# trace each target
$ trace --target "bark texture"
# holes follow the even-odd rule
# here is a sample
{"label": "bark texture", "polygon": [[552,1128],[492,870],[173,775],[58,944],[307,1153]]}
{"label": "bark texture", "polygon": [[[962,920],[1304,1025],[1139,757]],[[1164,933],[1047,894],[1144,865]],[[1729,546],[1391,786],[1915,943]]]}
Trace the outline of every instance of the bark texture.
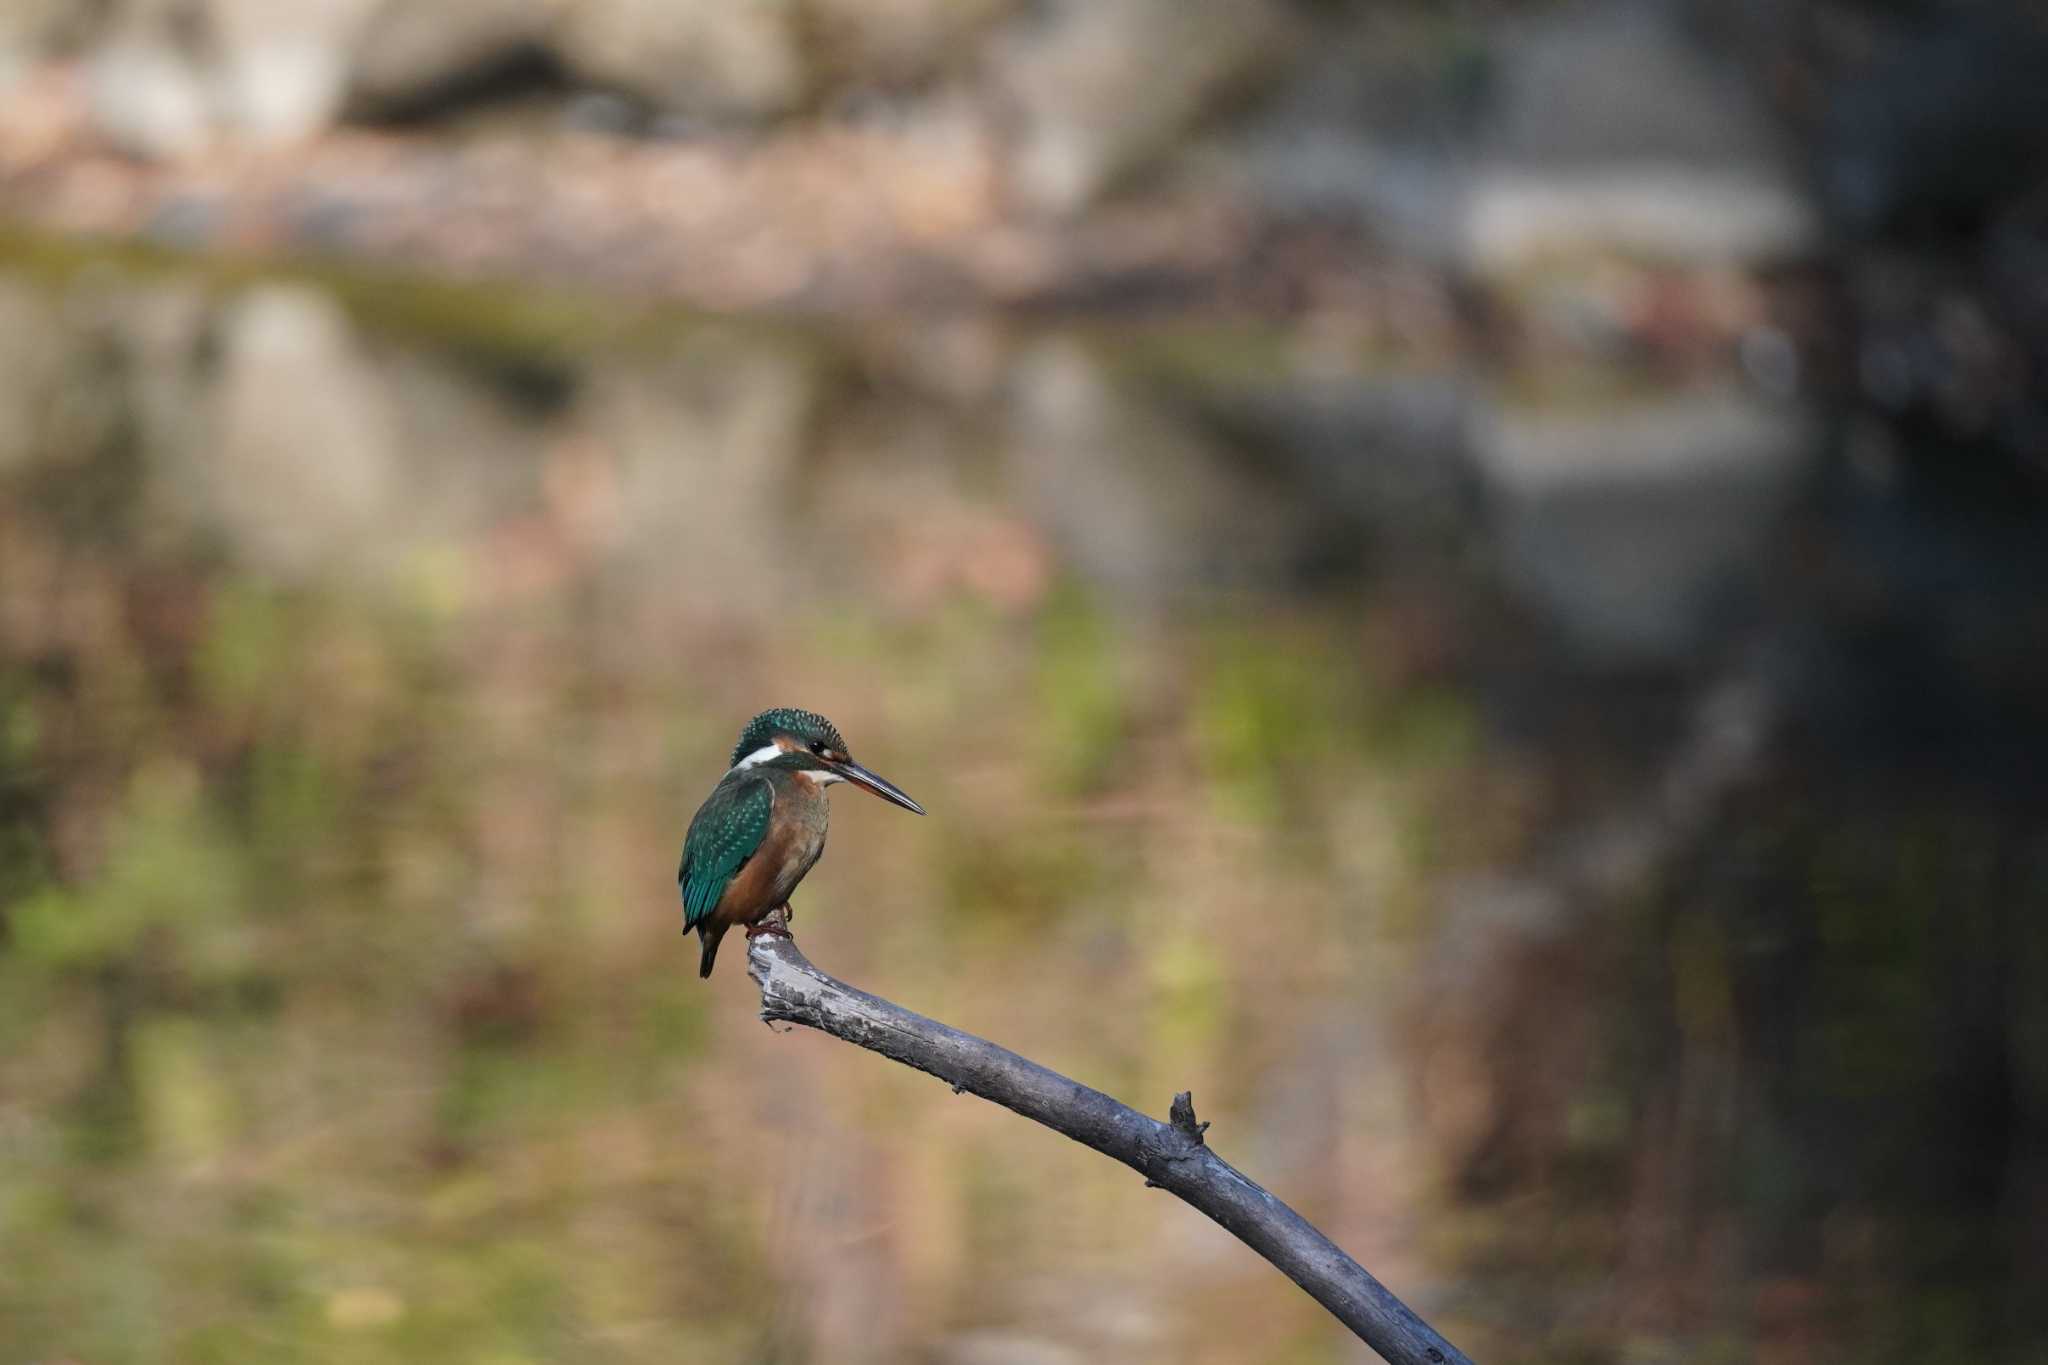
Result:
{"label": "bark texture", "polygon": [[804,1025],[890,1058],[1020,1114],[1127,1165],[1218,1223],[1292,1279],[1384,1358],[1396,1365],[1471,1365],[1468,1359],[1316,1228],[1209,1148],[1187,1092],[1177,1095],[1163,1123],[1022,1056],[847,985],[816,968],[787,937],[765,933],[749,940],[749,973],[761,988],[763,1020]]}

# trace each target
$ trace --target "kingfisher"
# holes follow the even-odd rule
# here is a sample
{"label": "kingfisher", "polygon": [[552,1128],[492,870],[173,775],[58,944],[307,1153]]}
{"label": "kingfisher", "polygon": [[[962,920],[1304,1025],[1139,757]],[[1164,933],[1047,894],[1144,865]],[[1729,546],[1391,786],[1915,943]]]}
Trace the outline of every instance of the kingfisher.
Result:
{"label": "kingfisher", "polygon": [[[918,815],[925,809],[896,786],[852,760],[840,731],[821,714],[794,708],[775,708],[757,714],[742,731],[726,772],[693,817],[684,840],[678,875],[685,930],[695,929],[701,941],[700,979],[710,976],[721,939],[733,925],[748,925],[748,935],[786,932],[790,896],[824,851],[829,817],[828,786],[848,781]],[[783,911],[782,926],[764,922],[775,910]]]}

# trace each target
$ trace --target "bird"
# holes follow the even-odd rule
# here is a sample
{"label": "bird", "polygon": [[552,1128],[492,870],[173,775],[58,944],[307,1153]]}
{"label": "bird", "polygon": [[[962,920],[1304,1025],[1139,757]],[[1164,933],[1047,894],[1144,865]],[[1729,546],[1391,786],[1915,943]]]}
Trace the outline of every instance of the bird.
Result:
{"label": "bird", "polygon": [[[830,814],[826,788],[847,781],[915,814],[926,814],[923,807],[895,785],[854,761],[839,730],[821,714],[797,708],[772,708],[752,717],[740,735],[725,773],[692,818],[685,836],[677,875],[686,931],[695,930],[701,942],[700,979],[711,975],[721,939],[734,925],[747,925],[749,939],[763,933],[787,934],[791,894],[823,854]],[[779,925],[769,918],[777,910],[783,912]]]}

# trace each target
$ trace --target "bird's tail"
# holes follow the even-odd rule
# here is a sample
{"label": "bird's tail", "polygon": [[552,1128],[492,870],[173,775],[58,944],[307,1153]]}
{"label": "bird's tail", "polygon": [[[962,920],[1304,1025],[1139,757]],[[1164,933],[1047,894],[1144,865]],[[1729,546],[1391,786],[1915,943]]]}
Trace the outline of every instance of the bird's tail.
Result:
{"label": "bird's tail", "polygon": [[697,926],[702,946],[700,962],[700,979],[709,977],[712,972],[720,942],[726,930],[726,925],[714,925],[708,921]]}

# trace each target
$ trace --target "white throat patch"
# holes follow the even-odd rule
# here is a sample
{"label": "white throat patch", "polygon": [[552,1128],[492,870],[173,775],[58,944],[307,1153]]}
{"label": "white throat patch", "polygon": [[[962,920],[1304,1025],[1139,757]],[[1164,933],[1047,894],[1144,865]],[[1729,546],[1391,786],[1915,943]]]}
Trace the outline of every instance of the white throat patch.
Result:
{"label": "white throat patch", "polygon": [[827,770],[813,769],[799,769],[798,775],[809,780],[816,786],[821,788],[847,780],[841,774]]}

